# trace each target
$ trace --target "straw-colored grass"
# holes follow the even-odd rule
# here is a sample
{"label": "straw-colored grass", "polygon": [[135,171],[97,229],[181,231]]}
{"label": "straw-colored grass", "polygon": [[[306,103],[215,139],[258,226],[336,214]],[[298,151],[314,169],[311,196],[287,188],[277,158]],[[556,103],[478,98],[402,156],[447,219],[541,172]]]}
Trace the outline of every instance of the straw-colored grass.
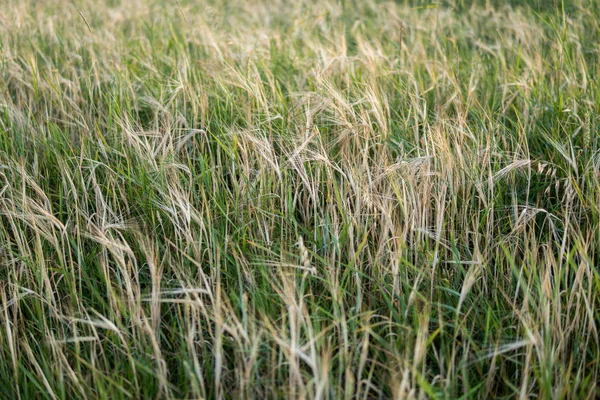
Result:
{"label": "straw-colored grass", "polygon": [[595,0],[509,2],[456,0],[438,2],[358,0],[4,0],[0,6],[0,399],[228,398],[377,399],[472,398],[597,398],[600,378],[600,3]]}

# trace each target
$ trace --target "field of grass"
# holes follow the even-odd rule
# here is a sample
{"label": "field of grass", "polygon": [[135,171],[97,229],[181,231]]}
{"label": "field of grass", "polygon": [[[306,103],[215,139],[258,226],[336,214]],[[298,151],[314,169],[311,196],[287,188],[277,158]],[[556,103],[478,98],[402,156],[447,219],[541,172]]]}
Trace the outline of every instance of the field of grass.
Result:
{"label": "field of grass", "polygon": [[523,398],[592,399],[600,396],[600,4],[597,0],[547,1],[451,0],[438,2],[358,0],[3,0],[0,9],[0,399],[117,399],[282,398],[327,399]]}

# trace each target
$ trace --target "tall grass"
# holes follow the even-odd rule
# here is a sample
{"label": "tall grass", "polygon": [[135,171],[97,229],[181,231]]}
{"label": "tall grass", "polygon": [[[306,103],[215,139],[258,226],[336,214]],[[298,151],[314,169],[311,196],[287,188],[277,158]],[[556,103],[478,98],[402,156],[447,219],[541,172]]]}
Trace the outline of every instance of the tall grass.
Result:
{"label": "tall grass", "polygon": [[444,2],[234,0],[5,0],[0,9],[0,397],[8,399],[223,398],[397,399],[410,398],[594,398],[600,395],[600,148],[600,2],[589,1],[510,3],[455,0]]}

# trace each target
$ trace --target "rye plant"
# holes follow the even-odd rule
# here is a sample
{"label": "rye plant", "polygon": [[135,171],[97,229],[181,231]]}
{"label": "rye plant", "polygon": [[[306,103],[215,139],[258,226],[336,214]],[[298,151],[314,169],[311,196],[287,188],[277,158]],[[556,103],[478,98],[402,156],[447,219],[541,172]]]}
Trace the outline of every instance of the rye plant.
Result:
{"label": "rye plant", "polygon": [[593,399],[600,396],[600,46],[600,3],[595,0],[546,1],[220,0],[2,0],[0,6],[0,399],[150,399],[275,398],[328,399],[522,398]]}

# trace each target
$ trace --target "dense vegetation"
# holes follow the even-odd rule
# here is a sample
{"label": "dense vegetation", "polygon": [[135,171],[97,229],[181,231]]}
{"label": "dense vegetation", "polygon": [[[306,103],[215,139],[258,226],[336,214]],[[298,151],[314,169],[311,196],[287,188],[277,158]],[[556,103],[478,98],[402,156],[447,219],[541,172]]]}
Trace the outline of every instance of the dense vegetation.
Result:
{"label": "dense vegetation", "polygon": [[596,1],[503,1],[390,2],[371,0],[44,0],[4,0],[0,10],[0,399],[231,398],[594,398],[600,395],[600,76],[600,3]]}

